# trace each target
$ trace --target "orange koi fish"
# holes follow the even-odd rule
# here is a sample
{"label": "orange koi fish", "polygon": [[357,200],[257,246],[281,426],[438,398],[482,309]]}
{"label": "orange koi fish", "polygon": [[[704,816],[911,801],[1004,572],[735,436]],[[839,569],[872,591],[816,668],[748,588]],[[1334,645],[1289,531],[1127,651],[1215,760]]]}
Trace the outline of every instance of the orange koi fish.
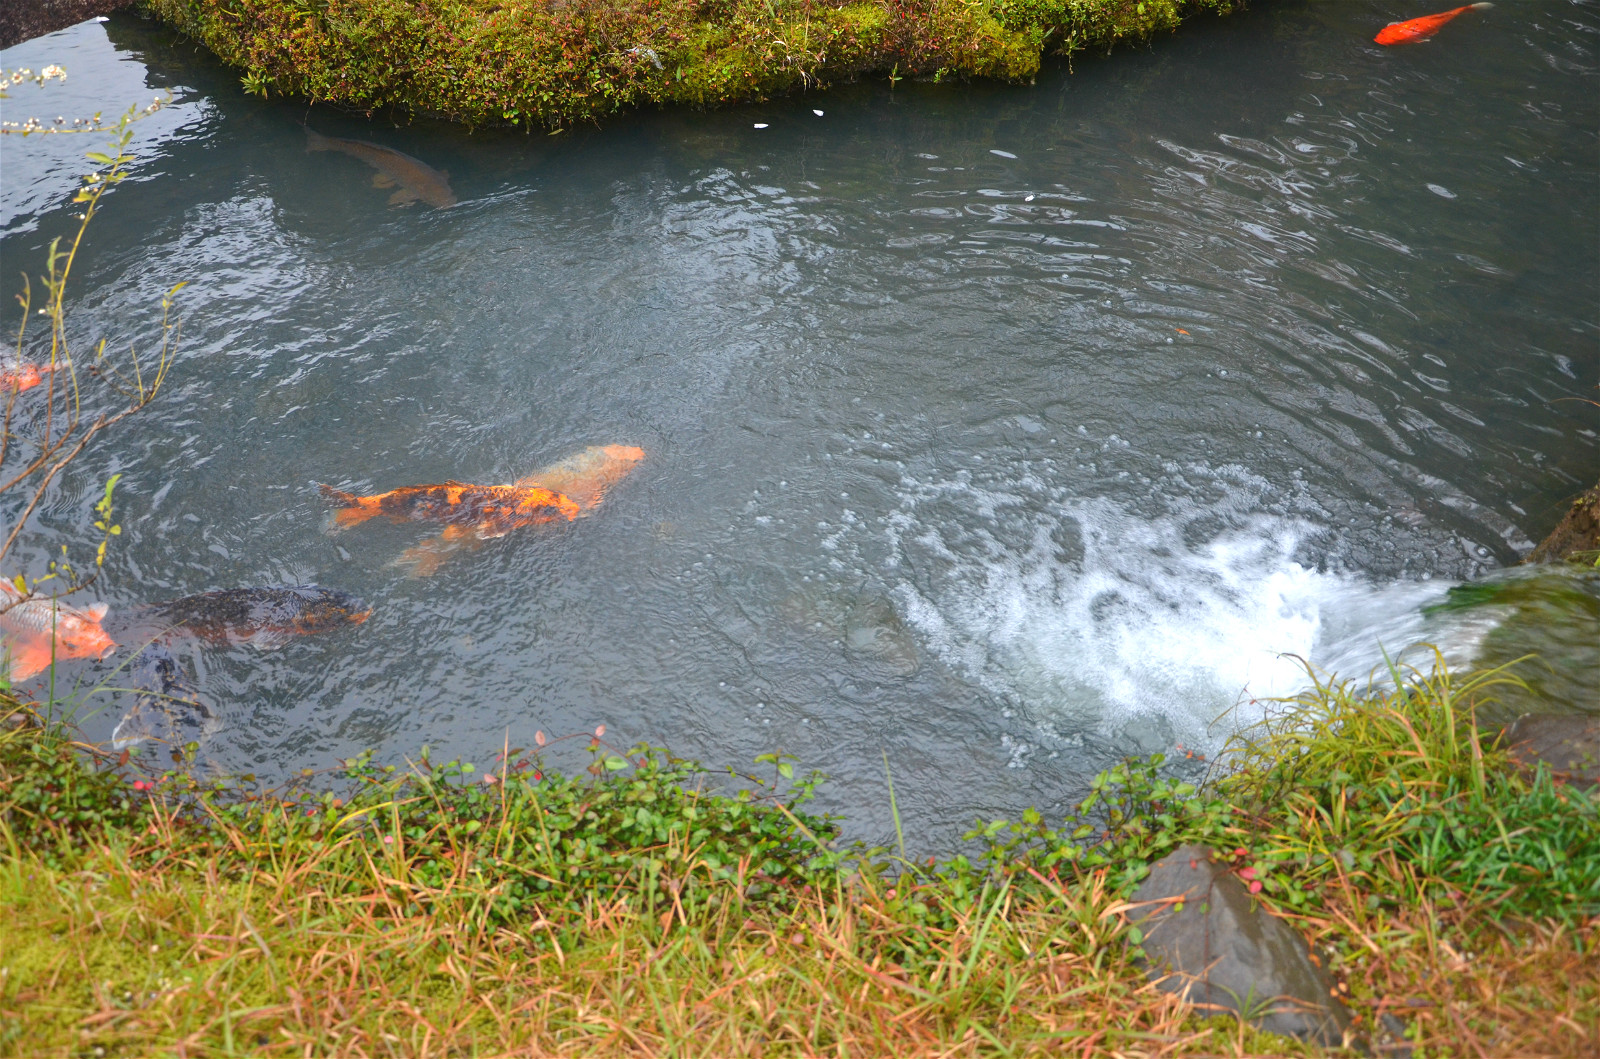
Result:
{"label": "orange koi fish", "polygon": [[1373,40],[1380,45],[1419,43],[1432,37],[1447,23],[1467,11],[1492,7],[1490,2],[1477,2],[1439,13],[1387,25]]}
{"label": "orange koi fish", "polygon": [[108,610],[107,604],[97,603],[85,608],[76,608],[47,597],[27,598],[9,582],[0,582],[0,628],[10,665],[10,678],[13,683],[25,680],[46,669],[55,661],[77,658],[103,658],[118,646],[100,625]]}
{"label": "orange koi fish", "polygon": [[42,384],[45,375],[60,369],[63,365],[40,365],[29,363],[24,363],[0,368],[0,391],[9,390],[20,392],[28,390]]}
{"label": "orange koi fish", "polygon": [[571,521],[597,507],[610,487],[627,475],[644,456],[644,450],[628,445],[593,446],[508,485],[480,486],[455,482],[406,488],[362,498],[322,485],[322,493],[344,507],[334,514],[335,527],[344,528],[381,514],[395,521],[430,521],[446,523],[442,533],[404,551],[394,564],[408,569],[414,577],[433,574],[450,554],[521,527],[562,520]]}

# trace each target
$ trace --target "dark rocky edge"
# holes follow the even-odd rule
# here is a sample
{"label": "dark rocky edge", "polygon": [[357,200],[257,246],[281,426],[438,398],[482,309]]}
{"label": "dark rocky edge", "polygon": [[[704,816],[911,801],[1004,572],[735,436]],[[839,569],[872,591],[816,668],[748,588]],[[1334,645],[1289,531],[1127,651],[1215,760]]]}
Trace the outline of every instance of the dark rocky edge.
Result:
{"label": "dark rocky edge", "polygon": [[1560,561],[1577,558],[1600,556],[1600,482],[1574,499],[1567,513],[1556,527],[1525,559],[1526,563],[1535,564]]}
{"label": "dark rocky edge", "polygon": [[130,5],[134,0],[5,0],[0,5],[0,48],[8,48],[24,41],[69,27],[97,16],[109,15],[113,11]]}

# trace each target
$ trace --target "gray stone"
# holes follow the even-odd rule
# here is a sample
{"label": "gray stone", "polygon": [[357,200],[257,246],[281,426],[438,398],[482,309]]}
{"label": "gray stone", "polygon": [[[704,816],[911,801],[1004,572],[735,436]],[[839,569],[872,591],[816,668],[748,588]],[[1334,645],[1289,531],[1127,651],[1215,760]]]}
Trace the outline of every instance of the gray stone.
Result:
{"label": "gray stone", "polygon": [[1526,768],[1532,769],[1542,762],[1548,764],[1555,779],[1581,786],[1600,786],[1600,717],[1569,715],[1523,715],[1504,731],[1504,740],[1514,759]]}
{"label": "gray stone", "polygon": [[1131,898],[1137,906],[1129,918],[1144,932],[1143,948],[1150,976],[1162,990],[1179,994],[1203,1010],[1234,1012],[1267,1031],[1330,1045],[1345,1044],[1352,1019],[1348,1010],[1337,998],[1333,979],[1311,959],[1306,943],[1289,925],[1258,908],[1244,883],[1207,848],[1192,845],[1179,848],[1152,865],[1150,875]]}

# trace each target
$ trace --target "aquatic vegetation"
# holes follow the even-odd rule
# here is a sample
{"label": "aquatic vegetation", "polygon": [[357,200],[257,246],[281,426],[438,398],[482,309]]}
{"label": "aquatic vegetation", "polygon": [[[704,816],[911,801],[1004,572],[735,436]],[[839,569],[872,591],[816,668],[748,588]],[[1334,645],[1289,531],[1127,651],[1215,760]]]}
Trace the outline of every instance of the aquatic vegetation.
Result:
{"label": "aquatic vegetation", "polygon": [[[179,283],[162,298],[161,342],[153,364],[131,349],[125,358],[107,354],[107,341],[101,338],[90,355],[74,356],[66,309],[67,284],[86,233],[107,191],[125,179],[135,158],[128,152],[133,123],[161,108],[160,100],[145,109],[130,108],[111,129],[116,134],[105,152],[89,152],[87,158],[99,168],[83,177],[72,202],[79,207],[77,232],[64,244],[59,236],[49,243],[45,274],[39,277],[46,297],[36,307],[32,284],[26,273],[18,302],[22,309],[11,366],[0,375],[4,406],[0,429],[0,495],[7,494],[9,527],[0,548],[0,562],[10,557],[53,484],[98,436],[150,405],[160,391],[176,349],[178,330],[171,313]],[[89,587],[103,566],[110,541],[122,531],[113,518],[113,492],[121,475],[107,479],[92,527],[99,535],[92,565],[72,562],[67,545],[33,578],[20,573],[0,581],[0,625],[8,664],[0,671],[0,687],[51,669],[56,658],[101,658],[117,646],[99,625],[107,612],[104,603],[76,609],[61,602],[61,598]],[[30,78],[41,86],[66,74],[59,66],[50,66],[36,76],[23,70],[0,77],[0,97],[7,97],[6,87]],[[60,131],[105,131],[98,118],[62,127]],[[0,128],[0,132],[25,136],[39,128],[36,121]],[[30,334],[29,323],[36,314],[49,322],[44,334]]]}
{"label": "aquatic vegetation", "polygon": [[[1059,828],[1032,811],[1019,820],[980,822],[967,850],[939,860],[914,849],[840,848],[840,822],[809,809],[822,776],[798,776],[787,754],[763,754],[754,773],[717,772],[642,746],[623,751],[588,733],[589,770],[564,777],[545,765],[558,740],[501,749],[490,768],[418,757],[407,770],[361,755],[327,777],[306,772],[274,792],[249,778],[200,781],[183,767],[161,774],[138,771],[139,757],[103,755],[13,703],[0,730],[0,889],[9,973],[0,980],[0,1038],[54,1054],[91,1047],[151,1051],[185,1038],[195,1047],[348,1050],[403,1033],[419,1055],[453,1049],[658,1053],[693,1039],[698,1051],[934,1054],[954,1048],[1059,1055],[1062,1044],[1140,1054],[1312,1054],[1312,1047],[1200,1015],[1145,985],[1125,901],[1150,860],[1188,840],[1209,843],[1258,897],[1308,934],[1365,1033],[1382,1014],[1401,1014],[1415,1045],[1573,1055],[1600,1030],[1600,829],[1594,795],[1507,770],[1502,750],[1475,737],[1470,714],[1508,675],[1402,671],[1398,690],[1325,683],[1298,702],[1304,724],[1284,716],[1252,734],[1205,790],[1166,776],[1159,756],[1108,770]],[[62,936],[80,973],[63,976]]]}
{"label": "aquatic vegetation", "polygon": [[777,95],[866,76],[979,77],[1028,82],[1046,54],[1069,56],[1083,50],[1145,39],[1200,11],[1228,13],[1243,0],[738,0],[710,4],[693,0],[459,0],[437,5],[413,0],[338,0],[311,6],[286,0],[141,0],[142,8],[198,40],[243,74],[245,89],[256,94],[282,94],[362,109],[394,107],[475,124],[521,124],[560,128],[637,107],[677,104],[708,106]]}

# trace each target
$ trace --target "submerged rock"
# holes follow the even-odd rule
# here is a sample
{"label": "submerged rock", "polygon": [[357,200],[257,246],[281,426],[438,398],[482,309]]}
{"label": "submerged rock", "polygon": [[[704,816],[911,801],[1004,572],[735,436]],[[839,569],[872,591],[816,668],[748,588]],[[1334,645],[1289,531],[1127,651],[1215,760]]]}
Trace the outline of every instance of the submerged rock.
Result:
{"label": "submerged rock", "polygon": [[890,601],[881,597],[871,597],[856,603],[851,609],[844,623],[843,645],[846,656],[868,675],[881,680],[903,679],[914,675],[920,667],[919,653],[914,637]]}
{"label": "submerged rock", "polygon": [[135,0],[6,0],[0,7],[0,48],[8,48],[21,42],[66,28],[95,17],[107,15],[120,8],[130,6]]}
{"label": "submerged rock", "polygon": [[1504,739],[1514,759],[1526,768],[1533,769],[1541,763],[1547,764],[1556,779],[1581,786],[1593,787],[1600,784],[1600,717],[1567,715],[1528,715],[1520,718],[1505,730]]}
{"label": "submerged rock", "polygon": [[1186,844],[1153,864],[1150,875],[1131,898],[1140,907],[1130,918],[1142,930],[1149,975],[1163,991],[1179,994],[1202,1010],[1231,1011],[1267,1031],[1329,1045],[1341,1045],[1348,1037],[1352,1016],[1337,998],[1333,979],[1314,961],[1304,940],[1284,922],[1259,909],[1241,880],[1207,848]]}

